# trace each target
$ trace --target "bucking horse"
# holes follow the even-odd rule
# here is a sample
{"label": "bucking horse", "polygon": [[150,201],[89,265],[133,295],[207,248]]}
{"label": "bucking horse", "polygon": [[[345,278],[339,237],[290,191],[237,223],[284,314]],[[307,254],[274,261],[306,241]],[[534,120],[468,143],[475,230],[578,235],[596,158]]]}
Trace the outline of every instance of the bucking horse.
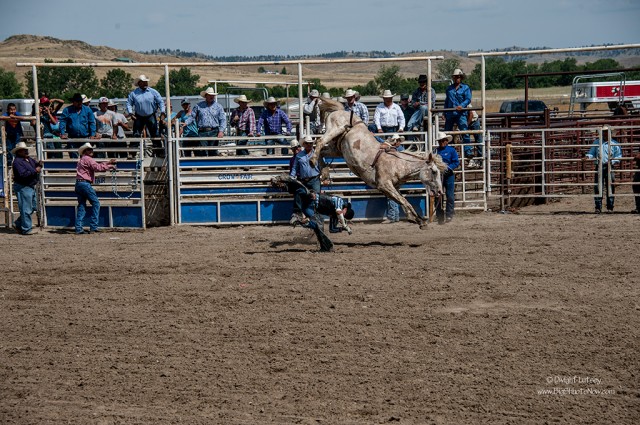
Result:
{"label": "bucking horse", "polygon": [[425,186],[434,195],[442,195],[441,173],[445,171],[447,167],[440,156],[431,154],[420,156],[406,152],[399,152],[395,149],[381,150],[381,145],[363,122],[351,112],[344,111],[343,104],[331,99],[322,99],[321,113],[325,118],[326,132],[317,142],[311,163],[318,163],[324,157],[343,157],[350,170],[370,186],[376,188],[389,198],[401,205],[409,221],[419,224],[422,229],[427,223],[426,219],[418,215],[413,207],[399,191],[400,185],[417,176]]}

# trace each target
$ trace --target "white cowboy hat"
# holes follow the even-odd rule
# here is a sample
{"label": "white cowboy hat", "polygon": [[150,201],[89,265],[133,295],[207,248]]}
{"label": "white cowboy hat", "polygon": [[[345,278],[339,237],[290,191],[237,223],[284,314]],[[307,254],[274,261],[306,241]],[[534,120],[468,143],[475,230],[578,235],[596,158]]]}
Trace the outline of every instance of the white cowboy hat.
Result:
{"label": "white cowboy hat", "polygon": [[246,95],[243,94],[234,99],[234,102],[237,103],[243,102],[244,103],[249,103],[252,101],[248,99],[247,99]]}
{"label": "white cowboy hat", "polygon": [[386,98],[392,98],[396,95],[391,93],[391,90],[387,90],[389,89],[385,90],[384,90],[383,94],[379,97]]}
{"label": "white cowboy hat", "polygon": [[464,72],[460,69],[455,69],[452,74],[452,76],[457,76],[459,75],[463,77],[465,76]]}
{"label": "white cowboy hat", "polygon": [[356,94],[356,92],[355,91],[351,89],[347,89],[344,95],[343,96],[345,99],[351,97],[355,96]]}
{"label": "white cowboy hat", "polygon": [[298,147],[300,147],[300,143],[297,140],[293,139],[295,140],[291,140],[290,144],[290,148],[293,148],[291,149]]}
{"label": "white cowboy hat", "polygon": [[314,143],[314,141],[312,137],[308,135],[304,137],[303,142],[304,143],[312,143],[310,144]]}
{"label": "white cowboy hat", "polygon": [[211,87],[207,87],[206,90],[200,92],[200,96],[203,97],[204,97],[207,95],[217,95],[218,93],[214,91],[215,90]]}
{"label": "white cowboy hat", "polygon": [[11,151],[11,153],[15,155],[18,150],[28,150],[28,147],[25,142],[19,141],[16,145]]}
{"label": "white cowboy hat", "polygon": [[87,142],[88,143],[83,144],[78,150],[79,155],[82,155],[85,150],[88,149],[92,149],[93,151],[94,147],[91,144]]}
{"label": "white cowboy hat", "polygon": [[436,141],[444,140],[446,139],[449,143],[453,138],[453,136],[439,131],[437,134]]}
{"label": "white cowboy hat", "polygon": [[118,105],[113,101],[109,101],[107,106],[109,107],[116,106]]}
{"label": "white cowboy hat", "polygon": [[82,99],[82,103],[84,104],[88,103],[93,99],[88,97],[85,94],[81,94]]}
{"label": "white cowboy hat", "polygon": [[400,136],[399,134],[395,133],[389,138],[389,141],[394,143],[398,141],[402,142],[405,140],[404,136]]}
{"label": "white cowboy hat", "polygon": [[137,84],[141,81],[148,82],[150,81],[148,77],[146,75],[142,74],[141,73],[134,81],[134,85],[139,85]]}
{"label": "white cowboy hat", "polygon": [[323,92],[321,97],[323,98],[330,99],[331,97],[330,93],[326,92]]}
{"label": "white cowboy hat", "polygon": [[319,90],[314,89],[309,92],[309,97],[316,97],[316,98],[320,96],[319,92],[317,91]]}
{"label": "white cowboy hat", "polygon": [[277,105],[277,100],[272,96],[271,96],[263,102],[263,104],[265,107],[269,104],[271,104],[276,103]]}

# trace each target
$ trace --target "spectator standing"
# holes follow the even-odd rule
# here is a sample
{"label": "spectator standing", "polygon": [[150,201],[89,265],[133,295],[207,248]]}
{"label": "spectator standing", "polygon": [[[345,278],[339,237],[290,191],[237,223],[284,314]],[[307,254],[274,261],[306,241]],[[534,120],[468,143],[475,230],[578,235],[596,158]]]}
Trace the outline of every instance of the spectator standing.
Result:
{"label": "spectator standing", "polygon": [[95,172],[107,171],[115,169],[116,159],[112,158],[107,162],[98,163],[93,159],[94,149],[89,143],[86,143],[79,148],[78,152],[81,157],[77,165],[77,169],[75,191],[78,200],[78,204],[75,225],[75,234],[84,234],[83,225],[86,212],[86,205],[88,200],[91,205],[89,216],[89,224],[90,232],[99,232],[98,223],[100,203],[96,193],[92,185],[95,180]]}
{"label": "spectator standing", "polygon": [[401,94],[399,106],[403,113],[405,120],[405,126],[404,130],[406,131],[410,128],[408,125],[410,120],[412,116],[416,111],[409,102],[410,98],[408,94]]}
{"label": "spectator standing", "polygon": [[410,131],[419,131],[422,125],[424,118],[427,113],[429,108],[435,107],[436,97],[436,90],[432,87],[429,93],[428,89],[428,79],[426,75],[422,74],[418,78],[419,87],[413,92],[411,101],[413,109],[415,111],[407,123],[407,126]]}
{"label": "spectator standing", "polygon": [[117,108],[117,104],[112,101],[110,101],[106,107],[115,114],[117,119],[117,130],[116,134],[118,139],[122,139],[126,138],[125,131],[131,131],[128,125],[128,121],[124,114],[120,113]]}
{"label": "spectator standing", "polygon": [[[267,136],[282,136],[282,125],[285,124],[286,128],[285,136],[290,136],[292,128],[292,125],[286,113],[279,108],[277,100],[273,97],[269,97],[263,104],[265,107],[257,123],[257,133]],[[267,140],[267,145],[275,145],[276,141],[279,145],[284,145],[288,144],[284,138],[275,138]],[[275,153],[275,149],[267,149],[267,155],[271,155]],[[280,150],[282,155],[287,155],[287,149],[285,148]]]}
{"label": "spectator standing", "polygon": [[635,204],[635,208],[632,213],[640,214],[640,152],[634,157],[635,165],[635,169],[637,170],[634,174],[632,188],[634,194]]}
{"label": "spectator standing", "polygon": [[354,115],[358,116],[368,127],[369,121],[369,113],[367,108],[364,104],[357,101],[356,96],[357,92],[356,92],[351,89],[347,89],[343,97],[345,101],[345,111],[349,112],[353,111]]}
{"label": "spectator standing", "polygon": [[[113,130],[118,128],[118,120],[116,115],[114,112],[107,109],[110,100],[106,97],[99,97],[98,106],[99,110],[93,113],[96,119],[96,138],[101,139],[108,139],[117,140],[117,133]],[[104,148],[106,147],[104,142],[97,142],[97,147]],[[104,157],[104,152],[99,156],[95,157]]]}
{"label": "spectator standing", "polygon": [[[452,75],[453,83],[446,88],[445,108],[455,108],[454,111],[445,112],[445,131],[452,131],[454,126],[457,125],[459,131],[468,131],[467,112],[462,109],[469,107],[472,97],[472,92],[468,85],[461,82],[465,77],[464,73],[459,69],[455,69]],[[470,140],[469,133],[461,135],[464,145],[464,157],[470,160],[473,158],[473,146],[469,146]]]}
{"label": "spectator standing", "polygon": [[0,119],[5,122],[5,126],[7,157],[7,164],[11,164],[13,160],[13,156],[11,152],[20,141],[23,136],[23,131],[21,121],[27,120],[29,119],[23,117],[18,111],[15,103],[8,103],[6,112]]}
{"label": "spectator standing", "polygon": [[[226,114],[222,106],[215,100],[218,93],[214,91],[212,87],[208,87],[199,94],[206,100],[198,103],[193,109],[190,116],[185,122],[188,127],[194,120],[198,128],[198,137],[202,138],[206,137],[211,138],[215,137],[222,138],[227,125],[227,119]],[[199,146],[206,147],[215,147],[219,146],[219,140],[201,140]],[[210,151],[195,151],[196,156],[218,156],[218,150]]]}
{"label": "spectator standing", "polygon": [[[40,120],[42,127],[42,136],[45,141],[45,145],[46,149],[61,149],[63,144],[59,141],[60,135],[59,122],[56,114],[64,102],[59,99],[50,99],[44,96],[39,99],[40,109]],[[63,157],[62,152],[47,152],[47,158],[55,158],[59,159]]]}
{"label": "spectator standing", "polygon": [[[474,143],[478,144],[472,148],[473,155],[469,162],[468,168],[482,168],[482,159],[484,156],[483,135],[480,133],[473,133]],[[468,126],[469,130],[473,130],[477,131],[481,130],[481,125],[478,113],[474,110],[469,110],[467,118],[468,122]],[[470,103],[467,107],[471,108],[473,107]]]}
{"label": "spectator standing", "polygon": [[[192,112],[192,108],[189,101],[186,97],[182,99],[181,104],[182,110],[179,111],[172,122],[177,120],[179,123],[179,137],[186,138],[198,137],[198,128],[195,120],[190,120],[189,124],[186,123],[190,117]],[[193,148],[199,146],[200,142],[184,139],[186,140],[182,140],[182,147]],[[184,156],[192,156],[192,151],[183,151]]]}
{"label": "spectator standing", "polygon": [[137,138],[142,136],[144,130],[146,129],[146,137],[152,138],[153,148],[162,148],[162,144],[160,140],[155,140],[158,136],[158,125],[156,112],[165,113],[165,105],[163,100],[158,91],[148,86],[149,78],[143,74],[135,79],[134,84],[137,88],[130,92],[127,98],[126,110],[128,115],[133,121],[133,136]]}
{"label": "spectator standing", "polygon": [[[613,171],[620,162],[620,158],[622,158],[622,151],[617,141],[611,138],[611,129],[608,125],[602,126],[602,141],[596,139],[587,154],[583,157],[583,161],[590,159],[595,159],[594,192],[597,195],[594,197],[595,205],[595,213],[599,215],[602,211],[602,196],[597,196],[608,192],[608,188],[611,187],[611,192],[607,194],[606,204],[607,212],[613,212],[614,206],[615,184]],[[602,174],[599,173],[599,166],[601,160]],[[602,192],[598,191],[601,184]]]}
{"label": "spectator standing", "polygon": [[460,164],[457,150],[448,144],[452,140],[452,136],[442,132],[438,132],[437,137],[438,146],[436,149],[436,153],[441,156],[443,161],[447,165],[447,169],[442,174],[442,184],[446,197],[446,206],[443,211],[442,198],[436,204],[436,216],[440,225],[452,221],[454,216],[455,202],[455,176],[453,170],[457,168]]}
{"label": "spectator standing", "polygon": [[[75,93],[71,100],[72,104],[64,109],[60,118],[60,128],[61,139],[95,138],[96,132],[96,122],[95,117],[91,109],[87,106],[83,105],[82,101],[82,97],[80,93]],[[68,149],[78,149],[82,142],[70,142],[66,145]],[[78,158],[78,154],[73,151],[69,153],[71,158]]]}
{"label": "spectator standing", "polygon": [[[252,108],[249,107],[250,100],[243,94],[233,100],[240,106],[232,112],[231,119],[231,126],[237,128],[237,136],[252,137],[256,134],[256,123],[255,114]],[[249,142],[245,139],[236,141],[238,146],[246,146]],[[249,151],[246,149],[239,149],[237,152],[238,155],[249,155]]]}
{"label": "spectator standing", "polygon": [[321,102],[320,97],[318,90],[314,89],[309,92],[308,97],[303,107],[304,124],[306,125],[307,116],[309,118],[310,126],[310,130],[312,134],[320,134],[322,129],[321,116],[319,106]]}
{"label": "spectator standing", "polygon": [[[307,189],[312,190],[316,193],[320,193],[321,186],[319,165],[311,166],[310,159],[314,153],[312,136],[307,135],[303,141],[303,150],[295,155],[290,174],[290,178],[297,178]],[[303,197],[306,191],[301,188],[294,193],[294,203],[293,212],[290,223],[292,224],[298,221],[302,221],[303,201]]]}
{"label": "spectator standing", "polygon": [[[368,128],[375,133],[389,133],[404,132],[405,120],[403,112],[399,105],[393,102],[393,98],[396,94],[392,94],[390,90],[385,90],[381,96],[384,101],[378,104],[374,112],[374,123]],[[384,140],[376,138],[381,142]]]}
{"label": "spectator standing", "polygon": [[44,162],[35,160],[29,156],[28,148],[25,142],[19,142],[12,150],[12,153],[15,157],[12,168],[14,177],[13,189],[18,201],[20,215],[14,223],[15,228],[21,235],[30,235],[33,233],[32,226],[32,215],[36,210],[37,206],[36,201],[36,192],[35,188],[38,182],[40,173]]}

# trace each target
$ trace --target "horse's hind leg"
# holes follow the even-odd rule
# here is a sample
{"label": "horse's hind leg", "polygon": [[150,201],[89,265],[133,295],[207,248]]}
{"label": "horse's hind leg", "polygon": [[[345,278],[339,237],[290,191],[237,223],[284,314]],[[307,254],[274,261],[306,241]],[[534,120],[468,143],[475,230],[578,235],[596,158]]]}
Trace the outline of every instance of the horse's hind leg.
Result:
{"label": "horse's hind leg", "polygon": [[391,184],[385,184],[378,186],[378,189],[389,198],[401,205],[407,217],[407,220],[413,223],[419,224],[421,228],[427,224],[425,220],[417,214],[414,208],[402,194]]}

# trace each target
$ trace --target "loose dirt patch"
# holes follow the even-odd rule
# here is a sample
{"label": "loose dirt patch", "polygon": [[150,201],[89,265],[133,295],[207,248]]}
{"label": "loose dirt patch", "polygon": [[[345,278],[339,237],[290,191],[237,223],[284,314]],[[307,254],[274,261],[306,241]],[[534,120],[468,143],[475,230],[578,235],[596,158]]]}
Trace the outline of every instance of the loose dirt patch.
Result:
{"label": "loose dirt patch", "polygon": [[355,224],[353,236],[335,235],[336,253],[320,254],[308,231],[281,226],[223,228],[195,227],[156,228],[141,232],[110,232],[79,237],[59,231],[44,231],[28,238],[4,232],[0,293],[0,422],[19,424],[49,423],[364,424],[395,422],[411,424],[444,424],[635,423],[640,415],[638,383],[639,315],[638,245],[640,217],[622,213],[597,216],[578,212],[592,210],[589,200],[575,204],[560,203],[523,209],[520,214],[461,214],[450,224],[421,231],[414,225]]}

